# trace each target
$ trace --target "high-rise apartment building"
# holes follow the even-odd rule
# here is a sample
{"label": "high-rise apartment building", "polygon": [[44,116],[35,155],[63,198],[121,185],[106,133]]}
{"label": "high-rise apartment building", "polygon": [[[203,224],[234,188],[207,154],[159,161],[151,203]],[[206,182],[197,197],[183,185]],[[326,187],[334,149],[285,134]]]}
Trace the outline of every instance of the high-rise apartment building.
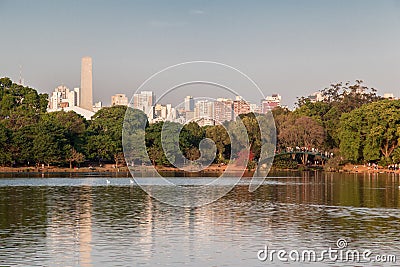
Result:
{"label": "high-rise apartment building", "polygon": [[134,94],[133,99],[133,108],[141,110],[147,114],[150,119],[152,119],[154,110],[155,96],[154,92],[150,91],[143,91],[137,94]]}
{"label": "high-rise apartment building", "polygon": [[51,95],[49,99],[49,110],[55,111],[61,108],[71,107],[78,106],[79,104],[79,88],[74,88],[74,90],[72,91],[64,85],[59,85],[61,86],[56,87],[54,91]]}
{"label": "high-rise apartment building", "polygon": [[83,116],[83,117],[89,121],[94,114],[92,111],[79,107],[80,102],[79,95],[80,88],[74,88],[74,90],[71,90],[65,86],[61,85],[56,88],[52,93],[49,98],[49,105],[47,111],[50,112],[60,111],[63,110],[67,112],[69,111],[73,111]]}
{"label": "high-rise apartment building", "polygon": [[231,121],[233,118],[233,100],[229,99],[222,98],[218,98],[214,103],[214,118],[217,123],[222,123],[225,121]]}
{"label": "high-rise apartment building", "polygon": [[213,119],[214,117],[214,102],[213,102],[206,100],[200,100],[195,103],[195,107],[194,110],[195,114],[194,119],[197,120],[201,118],[208,118]]}
{"label": "high-rise apartment building", "polygon": [[242,114],[246,114],[250,112],[250,104],[246,101],[241,98],[242,97],[237,97],[235,101],[233,101],[233,105],[234,115],[235,119],[238,115]]}
{"label": "high-rise apartment building", "polygon": [[173,108],[171,104],[163,105],[159,103],[157,103],[154,108],[154,119],[149,122],[155,123],[153,122],[167,121],[171,121],[173,122],[177,120],[177,110],[174,108]]}
{"label": "high-rise apartment building", "polygon": [[194,111],[194,100],[192,96],[186,96],[184,100],[185,111]]}
{"label": "high-rise apartment building", "polygon": [[254,103],[250,103],[250,112],[255,113],[261,113],[261,109],[259,105],[258,107],[258,105]]}
{"label": "high-rise apartment building", "polygon": [[186,111],[184,115],[184,120],[187,122],[192,121],[195,117],[195,112],[193,111]]}
{"label": "high-rise apartment building", "polygon": [[93,104],[92,89],[93,91],[92,84],[92,58],[90,57],[83,57],[81,63],[81,86],[80,107],[90,111],[93,111]]}

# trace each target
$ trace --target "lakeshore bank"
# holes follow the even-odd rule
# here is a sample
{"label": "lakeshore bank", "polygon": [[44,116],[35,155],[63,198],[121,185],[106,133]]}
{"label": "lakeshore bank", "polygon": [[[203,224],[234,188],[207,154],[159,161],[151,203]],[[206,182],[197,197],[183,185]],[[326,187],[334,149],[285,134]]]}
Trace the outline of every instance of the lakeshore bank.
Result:
{"label": "lakeshore bank", "polygon": [[[127,165],[116,167],[112,164],[106,164],[103,166],[73,168],[53,166],[37,167],[30,166],[22,167],[0,167],[0,173],[91,173],[110,173],[129,172]],[[400,174],[400,170],[392,170],[380,166],[377,168],[370,167],[363,165],[358,165],[348,164],[338,171],[333,172],[360,173],[395,173]],[[199,171],[189,168],[183,171],[174,167],[164,166],[156,166],[156,170],[163,173],[184,172],[201,173],[222,173],[226,171],[227,165],[213,164],[203,170]],[[280,169],[272,167],[272,170],[281,171],[311,171],[316,170],[311,168],[303,169],[300,165],[298,169]],[[255,170],[245,171],[245,176],[254,173]],[[237,171],[241,171],[242,168],[237,167]]]}
{"label": "lakeshore bank", "polygon": [[[126,165],[115,167],[115,164],[106,164],[102,166],[80,167],[71,168],[67,167],[49,166],[33,167],[35,166],[15,167],[0,167],[0,173],[129,173],[129,169]],[[189,167],[184,170],[181,170],[177,168],[168,166],[156,166],[155,168],[158,172],[162,173],[171,174],[181,172],[183,173],[186,172],[194,174],[204,173],[208,173],[219,174],[225,172],[227,165],[213,164],[202,170],[198,170],[194,168]],[[140,171],[144,169],[138,166],[137,168],[133,167],[132,170],[135,171]],[[143,168],[145,169],[144,170],[148,169],[149,171],[154,170],[152,166],[148,166]],[[238,167],[236,168],[231,168],[235,171],[241,171],[243,168]],[[249,173],[253,173],[254,171],[249,171],[245,170],[245,175],[246,177]]]}

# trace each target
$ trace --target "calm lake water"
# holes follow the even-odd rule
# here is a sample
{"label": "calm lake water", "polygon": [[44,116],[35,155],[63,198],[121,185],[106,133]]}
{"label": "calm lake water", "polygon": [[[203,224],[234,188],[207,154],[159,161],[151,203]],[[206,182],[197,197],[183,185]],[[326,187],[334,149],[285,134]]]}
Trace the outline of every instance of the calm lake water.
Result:
{"label": "calm lake water", "polygon": [[[128,177],[98,177],[94,176],[41,178],[17,177],[11,178],[4,174],[0,181],[0,266],[210,266],[275,266],[288,265],[280,261],[260,261],[257,255],[267,244],[270,249],[300,250],[312,249],[318,252],[331,247],[336,249],[336,241],[343,237],[348,243],[348,249],[371,250],[374,255],[396,255],[397,262],[386,266],[400,266],[400,209],[399,176],[391,174],[349,174],[306,172],[301,173],[273,173],[258,190],[252,193],[248,191],[249,179],[244,179],[226,196],[209,205],[196,209],[173,207],[159,202],[151,198],[139,186],[131,185]],[[304,265],[321,266],[322,262],[302,263],[288,261],[295,266]],[[180,178],[186,184],[195,183],[197,178]],[[326,260],[333,266],[342,265]],[[107,178],[111,181],[108,186],[106,182]],[[353,262],[346,266],[355,266]]]}

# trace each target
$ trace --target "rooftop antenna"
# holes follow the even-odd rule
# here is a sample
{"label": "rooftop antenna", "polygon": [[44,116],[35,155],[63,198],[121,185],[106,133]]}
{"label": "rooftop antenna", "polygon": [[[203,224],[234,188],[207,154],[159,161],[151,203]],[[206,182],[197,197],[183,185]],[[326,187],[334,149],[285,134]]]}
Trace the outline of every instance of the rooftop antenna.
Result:
{"label": "rooftop antenna", "polygon": [[19,84],[22,85],[23,85],[22,72],[22,65],[18,66],[20,67],[19,76]]}

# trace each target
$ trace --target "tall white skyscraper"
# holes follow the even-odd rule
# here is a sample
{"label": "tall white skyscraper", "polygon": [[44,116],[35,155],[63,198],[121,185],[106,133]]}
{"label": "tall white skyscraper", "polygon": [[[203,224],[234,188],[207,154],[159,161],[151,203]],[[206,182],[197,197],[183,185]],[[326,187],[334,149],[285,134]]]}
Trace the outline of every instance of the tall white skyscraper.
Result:
{"label": "tall white skyscraper", "polygon": [[80,103],[80,107],[90,111],[93,111],[93,107],[92,88],[92,58],[90,57],[83,57],[81,63],[81,85],[80,92],[81,90]]}

